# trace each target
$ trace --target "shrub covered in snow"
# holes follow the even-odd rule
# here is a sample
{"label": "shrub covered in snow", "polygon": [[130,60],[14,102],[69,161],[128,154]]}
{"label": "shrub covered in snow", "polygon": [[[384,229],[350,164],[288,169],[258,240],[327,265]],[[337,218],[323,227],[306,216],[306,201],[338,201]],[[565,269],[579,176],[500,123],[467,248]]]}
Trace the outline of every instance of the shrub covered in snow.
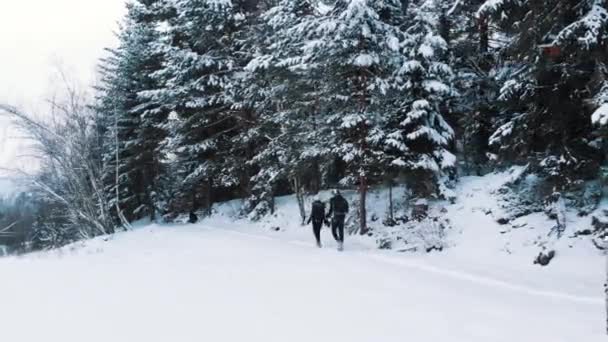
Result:
{"label": "shrub covered in snow", "polygon": [[376,242],[379,249],[391,249],[403,252],[409,251],[414,252],[422,252],[441,251],[450,246],[449,245],[446,232],[450,227],[449,223],[446,219],[437,217],[428,217],[419,221],[413,220],[403,224],[390,227],[385,227],[376,234]]}
{"label": "shrub covered in snow", "polygon": [[535,212],[545,212],[550,219],[558,220],[566,208],[573,208],[579,216],[585,216],[594,211],[598,208],[602,194],[602,185],[596,181],[575,181],[566,189],[558,192],[556,185],[541,174],[532,173],[535,170],[524,169],[521,173],[496,191],[500,207],[502,212],[495,219],[503,224]]}

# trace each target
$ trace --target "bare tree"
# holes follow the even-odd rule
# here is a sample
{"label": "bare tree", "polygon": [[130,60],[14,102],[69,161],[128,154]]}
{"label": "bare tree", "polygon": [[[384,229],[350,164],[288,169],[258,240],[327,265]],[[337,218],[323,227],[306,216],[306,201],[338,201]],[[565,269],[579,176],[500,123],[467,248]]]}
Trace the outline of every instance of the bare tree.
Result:
{"label": "bare tree", "polygon": [[110,213],[108,202],[103,188],[102,175],[103,166],[99,144],[100,140],[98,127],[100,119],[88,105],[86,94],[70,84],[64,74],[60,72],[65,88],[65,100],[59,101],[55,99],[50,101],[50,114],[44,118],[37,118],[9,105],[0,104],[0,112],[10,116],[26,135],[34,142],[33,149],[40,163],[40,171],[32,175],[21,172],[33,186],[47,196],[47,200],[64,209],[63,217],[75,228],[81,238],[88,238],[114,232],[114,223]]}

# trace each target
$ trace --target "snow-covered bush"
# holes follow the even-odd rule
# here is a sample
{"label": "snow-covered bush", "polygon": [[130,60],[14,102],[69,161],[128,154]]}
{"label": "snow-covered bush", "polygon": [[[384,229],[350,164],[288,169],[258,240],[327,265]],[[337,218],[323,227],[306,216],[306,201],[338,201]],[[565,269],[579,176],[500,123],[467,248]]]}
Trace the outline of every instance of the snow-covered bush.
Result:
{"label": "snow-covered bush", "polygon": [[401,225],[386,227],[376,233],[376,242],[379,249],[391,249],[403,252],[409,251],[414,252],[430,252],[434,250],[441,251],[450,246],[449,245],[446,232],[450,227],[449,222],[443,218],[435,217],[429,217],[419,221],[410,221]]}
{"label": "snow-covered bush", "polygon": [[545,190],[541,187],[542,183],[540,183],[535,175],[531,175],[523,176],[523,175],[513,181],[504,185],[496,191],[499,206],[503,215],[495,218],[500,224],[505,224],[517,218],[528,215],[535,212],[541,212],[544,208],[542,199]]}
{"label": "snow-covered bush", "polygon": [[575,208],[580,216],[585,216],[597,209],[602,195],[602,185],[597,181],[584,181],[578,180],[570,184],[567,189],[558,190],[558,186],[543,173],[535,173],[536,169],[527,169],[519,175],[496,191],[503,216],[495,218],[502,223],[506,223],[523,216],[536,212],[545,212],[550,219],[557,219],[558,215],[557,207]]}
{"label": "snow-covered bush", "polygon": [[247,209],[248,204],[251,205],[254,201],[248,201],[243,210],[249,214],[247,216],[249,220],[256,222],[258,221],[271,212],[271,204],[265,200],[257,202],[257,203],[251,210]]}

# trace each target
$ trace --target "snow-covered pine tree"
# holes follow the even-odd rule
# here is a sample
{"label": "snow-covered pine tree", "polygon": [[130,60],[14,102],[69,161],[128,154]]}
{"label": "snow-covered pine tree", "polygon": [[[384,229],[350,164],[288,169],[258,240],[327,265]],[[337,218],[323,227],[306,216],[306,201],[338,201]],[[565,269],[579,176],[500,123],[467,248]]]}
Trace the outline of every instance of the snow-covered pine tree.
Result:
{"label": "snow-covered pine tree", "polygon": [[264,12],[260,19],[257,48],[256,54],[246,68],[251,78],[247,83],[245,96],[252,100],[252,107],[255,108],[258,125],[255,130],[262,142],[255,151],[255,156],[251,161],[257,172],[253,178],[253,192],[248,205],[266,210],[279,186],[290,184],[298,199],[303,221],[305,215],[302,189],[305,183],[314,184],[312,190],[318,189],[320,159],[327,154],[326,148],[322,147],[324,125],[319,122],[318,80],[317,69],[303,49],[309,39],[307,35],[319,18],[318,9],[308,0],[280,0],[277,4]]}
{"label": "snow-covered pine tree", "polygon": [[231,108],[233,100],[230,89],[234,80],[234,73],[237,63],[232,46],[234,35],[246,19],[232,0],[175,0],[170,2],[172,15],[166,22],[165,33],[158,47],[163,51],[165,60],[162,69],[154,75],[163,84],[160,88],[145,94],[165,103],[173,112],[176,128],[169,142],[168,149],[172,156],[173,172],[178,185],[172,199],[171,210],[174,213],[196,210],[204,206],[211,206],[213,187],[230,186],[228,180],[234,179],[233,175],[226,174],[225,159],[231,137],[237,129]]}
{"label": "snow-covered pine tree", "polygon": [[386,145],[390,153],[391,165],[405,175],[408,185],[416,197],[425,198],[436,196],[448,198],[453,196],[448,184],[454,173],[456,158],[450,151],[455,132],[443,117],[449,111],[448,100],[456,93],[451,83],[453,72],[447,63],[447,43],[439,34],[438,26],[439,14],[434,0],[412,1],[408,10],[408,17],[404,26],[405,38],[402,44],[405,59],[396,73],[399,84],[400,94],[395,100],[399,107],[391,116],[386,129],[387,133]]}
{"label": "snow-covered pine tree", "polygon": [[118,214],[129,220],[135,220],[148,216],[154,218],[156,213],[155,196],[158,190],[157,182],[162,172],[161,156],[158,148],[166,133],[162,128],[167,112],[160,103],[141,98],[138,93],[156,87],[156,82],[150,75],[160,68],[161,56],[154,52],[153,45],[158,41],[157,23],[153,14],[155,2],[132,1],[127,4],[127,14],[119,34],[120,46],[116,49],[109,49],[110,56],[102,61],[101,68],[102,79],[99,89],[97,111],[105,117],[104,161],[106,192]]}
{"label": "snow-covered pine tree", "polygon": [[502,115],[490,142],[500,153],[501,161],[529,162],[556,190],[569,188],[581,179],[588,179],[596,176],[601,156],[594,144],[588,144],[593,140],[589,109],[586,105],[599,89],[595,83],[606,56],[608,17],[605,0],[553,0],[541,2],[502,0],[487,0],[478,11],[479,18],[493,23],[497,29],[493,36],[505,41],[502,55],[508,66],[512,69],[510,77],[502,84],[500,98]]}
{"label": "snow-covered pine tree", "polygon": [[260,126],[259,110],[267,100],[263,97],[265,92],[257,81],[256,76],[247,66],[265,43],[269,32],[264,32],[261,14],[276,1],[263,1],[251,0],[249,1],[235,1],[235,5],[244,18],[243,23],[233,35],[230,46],[232,55],[235,56],[235,69],[232,86],[229,90],[232,101],[231,110],[236,128],[230,139],[228,151],[222,152],[226,154],[224,170],[225,179],[220,183],[232,186],[238,196],[246,199],[243,208],[245,212],[249,212],[252,207],[250,203],[255,185],[251,178],[257,171],[252,161],[256,153],[264,144],[264,133]]}
{"label": "snow-covered pine tree", "polygon": [[164,55],[157,47],[162,35],[159,28],[171,13],[166,11],[170,8],[166,4],[167,0],[137,0],[141,3],[134,11],[134,15],[138,23],[150,32],[150,38],[145,47],[142,63],[143,72],[142,85],[143,90],[138,91],[138,98],[139,105],[132,111],[139,114],[141,122],[138,132],[142,154],[137,158],[144,167],[143,174],[143,181],[145,185],[146,213],[154,220],[158,213],[162,214],[166,209],[165,204],[168,200],[165,188],[169,180],[166,151],[164,147],[170,132],[168,121],[170,110],[160,99],[146,96],[147,92],[159,88],[160,82],[152,75],[161,69],[164,61]]}
{"label": "snow-covered pine tree", "polygon": [[480,175],[489,170],[491,162],[488,143],[490,137],[493,132],[492,126],[498,111],[495,100],[500,88],[495,76],[498,72],[497,57],[495,43],[491,47],[488,32],[488,23],[477,18],[476,13],[485,0],[471,0],[469,1],[449,1],[447,10],[445,14],[451,24],[450,37],[448,44],[452,58],[451,65],[454,72],[454,83],[459,95],[453,99],[454,105],[454,115],[448,120],[455,130],[458,143],[458,154],[464,172]]}
{"label": "snow-covered pine tree", "polygon": [[348,175],[341,182],[349,184],[358,184],[360,195],[359,207],[360,225],[360,233],[367,233],[366,197],[369,184],[378,178],[387,158],[383,146],[385,121],[391,110],[391,102],[388,93],[392,90],[395,71],[401,66],[402,56],[400,49],[401,32],[398,26],[394,24],[402,15],[402,6],[399,0],[338,0],[329,14],[318,26],[315,32],[319,33],[320,38],[308,44],[307,49],[314,51],[314,61],[322,66],[322,81],[321,98],[323,110],[327,113],[324,121],[328,123],[332,130],[330,143],[334,146],[332,153],[348,164]]}

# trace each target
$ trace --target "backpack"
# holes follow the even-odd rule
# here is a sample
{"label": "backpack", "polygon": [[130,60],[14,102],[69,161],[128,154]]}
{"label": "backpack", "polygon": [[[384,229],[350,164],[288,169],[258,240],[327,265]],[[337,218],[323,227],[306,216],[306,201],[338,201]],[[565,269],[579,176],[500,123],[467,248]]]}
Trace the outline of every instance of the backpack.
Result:
{"label": "backpack", "polygon": [[347,214],[349,210],[349,206],[348,203],[343,196],[339,195],[334,198],[334,212],[340,214]]}
{"label": "backpack", "polygon": [[316,201],[312,203],[312,215],[313,220],[318,221],[323,220],[325,216],[325,206],[324,202]]}

